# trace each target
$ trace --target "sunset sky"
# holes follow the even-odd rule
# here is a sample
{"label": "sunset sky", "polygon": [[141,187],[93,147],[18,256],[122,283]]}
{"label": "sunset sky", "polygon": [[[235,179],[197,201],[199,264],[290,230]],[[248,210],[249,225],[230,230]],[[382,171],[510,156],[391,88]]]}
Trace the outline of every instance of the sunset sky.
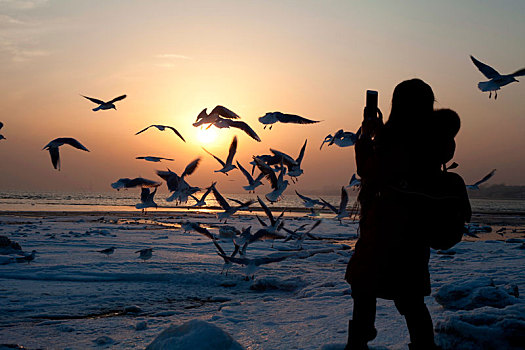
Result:
{"label": "sunset sky", "polygon": [[[225,160],[232,137],[238,134],[239,142],[237,158],[246,168],[253,155],[269,153],[271,147],[296,157],[305,139],[309,139],[303,164],[305,172],[298,183],[286,191],[337,191],[355,171],[354,148],[319,147],[325,136],[340,129],[356,131],[361,121],[366,89],[379,90],[379,107],[388,116],[393,88],[403,80],[419,77],[431,85],[437,98],[436,108],[453,108],[462,118],[455,159],[460,165],[457,171],[471,184],[496,167],[497,171],[491,184],[525,185],[525,81],[503,87],[495,101],[477,89],[477,82],[487,80],[470,61],[469,54],[506,75],[525,67],[525,1],[325,1],[106,1],[20,1],[0,0],[0,119],[5,125],[0,132],[8,139],[0,141],[0,190],[59,191],[107,191],[118,178],[139,176],[159,180],[154,171],[168,168],[179,173],[192,160],[201,155],[203,163],[189,179],[191,185],[204,187],[218,179],[221,191],[240,192],[246,183],[239,170],[228,176],[213,171],[221,167],[201,146]],[[210,144],[198,138],[199,130],[191,125],[200,111],[220,104],[232,109],[261,136],[261,144],[235,129],[215,129],[218,137]],[[58,137],[74,137],[90,150],[90,154],[65,146],[61,147],[62,171],[54,170],[44,145]],[[313,125],[278,124],[266,131],[256,118],[274,110],[323,121]],[[94,105],[79,94],[107,100],[126,93],[128,97],[117,103],[117,110],[93,112]],[[171,124],[188,140],[185,144],[173,134],[152,129],[135,137],[134,133],[151,124]],[[147,155],[175,158],[175,162],[151,163],[134,158]],[[269,192],[268,184],[261,192]]]}

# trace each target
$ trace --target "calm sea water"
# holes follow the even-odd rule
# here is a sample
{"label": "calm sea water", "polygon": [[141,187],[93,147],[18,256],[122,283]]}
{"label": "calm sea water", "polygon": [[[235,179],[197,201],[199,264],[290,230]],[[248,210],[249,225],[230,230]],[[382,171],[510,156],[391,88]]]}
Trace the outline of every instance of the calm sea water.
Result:
{"label": "calm sea water", "polygon": [[[137,211],[134,206],[140,202],[140,190],[125,190],[103,193],[82,192],[70,193],[46,192],[0,192],[0,211]],[[525,200],[517,200],[471,199],[471,203],[474,212],[509,213],[525,214]],[[281,200],[272,206],[277,207],[283,207],[292,210],[304,210],[301,199],[292,192],[287,191]],[[172,202],[165,201],[169,194],[165,193],[158,193],[155,200],[159,206],[159,210],[185,208],[195,203],[191,198],[185,205],[177,206]],[[264,199],[264,193],[257,194],[223,194],[223,196],[245,201],[251,199],[256,200],[257,195]],[[310,195],[306,193],[304,194],[315,199],[321,197],[336,206],[339,206],[339,196],[327,195]],[[219,206],[211,194],[206,200],[207,206],[214,207]],[[350,196],[349,207],[356,201],[357,191],[348,191]]]}

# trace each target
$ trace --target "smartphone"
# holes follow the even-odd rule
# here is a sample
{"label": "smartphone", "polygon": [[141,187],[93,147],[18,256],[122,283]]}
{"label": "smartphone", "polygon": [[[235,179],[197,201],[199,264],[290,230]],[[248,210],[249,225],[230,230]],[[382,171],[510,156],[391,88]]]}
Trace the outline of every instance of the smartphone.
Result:
{"label": "smartphone", "polygon": [[378,92],[373,90],[367,90],[366,93],[366,107],[367,113],[366,118],[369,119],[373,119],[377,118],[377,110],[378,96]]}

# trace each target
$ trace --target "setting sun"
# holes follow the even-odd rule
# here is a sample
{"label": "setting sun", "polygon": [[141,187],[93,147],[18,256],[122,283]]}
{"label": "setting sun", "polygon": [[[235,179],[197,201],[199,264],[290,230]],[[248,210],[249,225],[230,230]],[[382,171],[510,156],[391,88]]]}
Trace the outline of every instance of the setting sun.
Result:
{"label": "setting sun", "polygon": [[214,142],[217,137],[217,129],[214,127],[209,127],[201,126],[201,127],[197,129],[197,138],[201,144],[208,144]]}

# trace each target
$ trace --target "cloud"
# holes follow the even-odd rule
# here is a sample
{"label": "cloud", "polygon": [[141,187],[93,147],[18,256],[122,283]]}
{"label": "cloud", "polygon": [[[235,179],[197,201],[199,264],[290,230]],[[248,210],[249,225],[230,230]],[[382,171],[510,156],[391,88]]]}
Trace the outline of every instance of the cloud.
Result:
{"label": "cloud", "polygon": [[177,54],[159,54],[155,56],[156,58],[165,59],[182,59],[191,60],[192,58],[188,56]]}
{"label": "cloud", "polygon": [[48,2],[48,0],[0,0],[0,8],[7,8],[17,10],[28,10],[33,9],[42,5]]}
{"label": "cloud", "polygon": [[33,49],[21,46],[5,38],[0,38],[0,57],[5,56],[9,57],[11,62],[19,63],[31,61],[37,58],[42,57],[49,56],[51,53],[48,51],[37,49]]}

